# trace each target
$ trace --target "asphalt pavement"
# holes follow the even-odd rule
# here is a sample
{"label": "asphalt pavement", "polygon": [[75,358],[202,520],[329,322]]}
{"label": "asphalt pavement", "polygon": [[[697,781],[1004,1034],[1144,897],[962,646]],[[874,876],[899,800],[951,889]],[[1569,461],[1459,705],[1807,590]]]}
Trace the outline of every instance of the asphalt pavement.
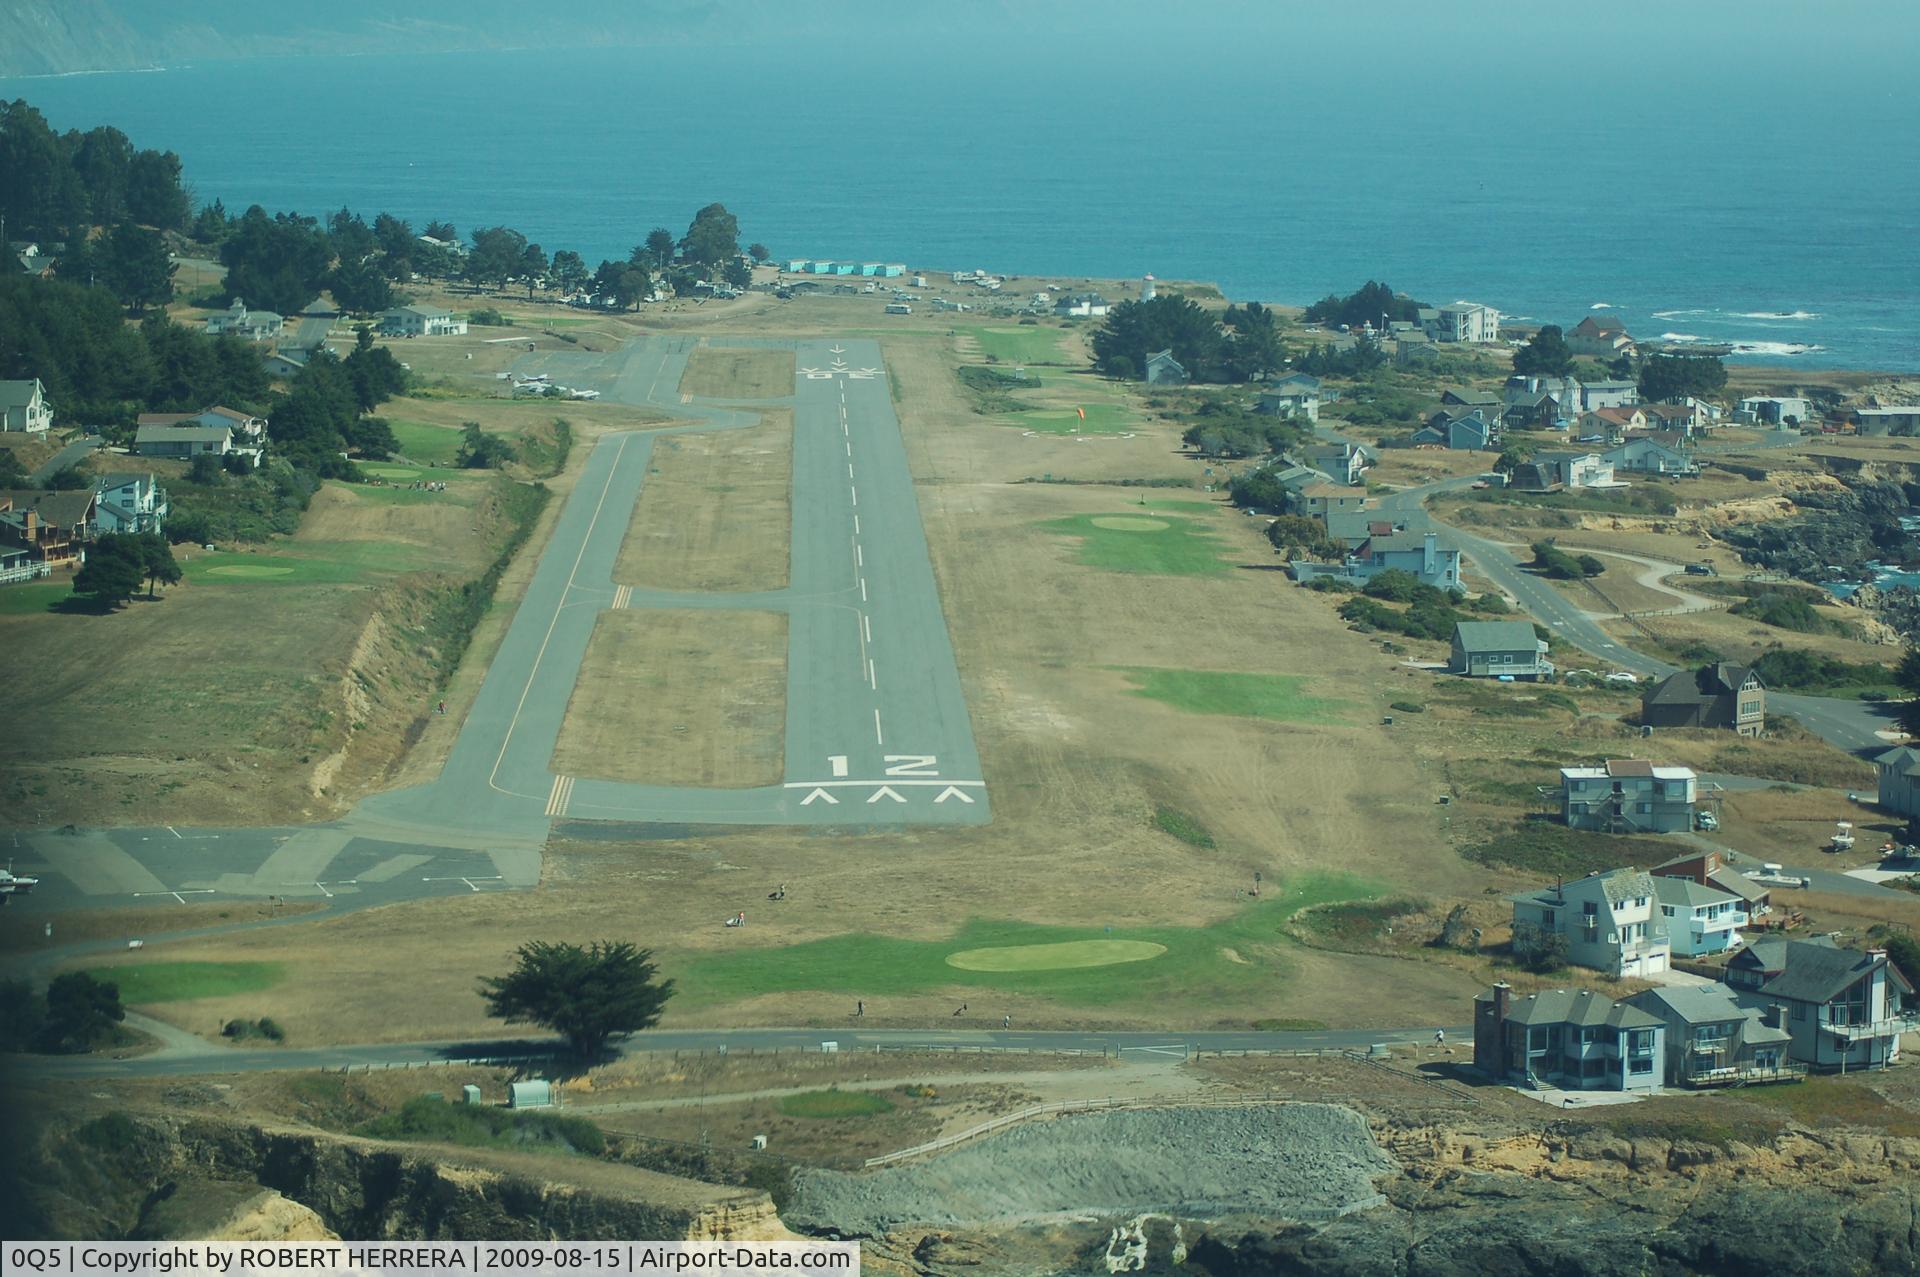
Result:
{"label": "asphalt pavement", "polygon": [[67,445],[29,475],[30,485],[44,486],[54,474],[77,464],[93,451],[102,445],[103,439],[98,436],[88,436]]}

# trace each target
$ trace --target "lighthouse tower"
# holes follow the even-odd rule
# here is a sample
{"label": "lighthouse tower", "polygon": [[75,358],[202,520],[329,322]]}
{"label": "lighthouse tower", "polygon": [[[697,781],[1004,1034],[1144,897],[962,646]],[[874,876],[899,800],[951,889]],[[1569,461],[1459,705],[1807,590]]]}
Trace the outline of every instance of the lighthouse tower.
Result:
{"label": "lighthouse tower", "polygon": [[1155,290],[1156,284],[1155,277],[1149,272],[1142,279],[1140,294],[1140,300],[1144,302],[1153,299],[1156,295]]}

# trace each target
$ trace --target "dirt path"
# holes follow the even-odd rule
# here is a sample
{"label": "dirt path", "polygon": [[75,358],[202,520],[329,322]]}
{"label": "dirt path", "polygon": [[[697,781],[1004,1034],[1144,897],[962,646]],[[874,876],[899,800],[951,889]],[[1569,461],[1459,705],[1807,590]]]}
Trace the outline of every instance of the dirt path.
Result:
{"label": "dirt path", "polygon": [[1684,574],[1684,565],[1615,550],[1573,546],[1563,546],[1569,553],[1585,553],[1614,558],[1642,565],[1643,569],[1634,579],[1643,587],[1679,600],[1675,607],[1653,611],[1635,612],[1635,616],[1667,616],[1722,609],[1726,602],[1683,590],[1665,583],[1664,578]]}

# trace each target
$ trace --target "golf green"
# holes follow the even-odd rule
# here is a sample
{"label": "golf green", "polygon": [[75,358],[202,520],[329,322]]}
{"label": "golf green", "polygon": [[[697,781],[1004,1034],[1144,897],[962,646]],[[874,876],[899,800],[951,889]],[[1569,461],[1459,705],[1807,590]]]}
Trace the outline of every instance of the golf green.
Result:
{"label": "golf green", "polygon": [[211,567],[206,570],[207,575],[249,578],[261,578],[292,575],[296,569],[292,566],[264,564],[228,564]]}
{"label": "golf green", "polygon": [[1165,530],[1171,526],[1166,520],[1135,516],[1094,516],[1091,521],[1094,526],[1111,530],[1145,532]]}
{"label": "golf green", "polygon": [[1165,945],[1146,941],[1124,940],[1084,940],[1045,944],[971,949],[950,954],[945,960],[948,965],[964,970],[1003,972],[1073,969],[1105,966],[1149,960],[1168,952]]}
{"label": "golf green", "polygon": [[361,469],[369,475],[388,480],[411,480],[419,477],[422,472],[417,469],[395,466],[372,464],[362,464]]}

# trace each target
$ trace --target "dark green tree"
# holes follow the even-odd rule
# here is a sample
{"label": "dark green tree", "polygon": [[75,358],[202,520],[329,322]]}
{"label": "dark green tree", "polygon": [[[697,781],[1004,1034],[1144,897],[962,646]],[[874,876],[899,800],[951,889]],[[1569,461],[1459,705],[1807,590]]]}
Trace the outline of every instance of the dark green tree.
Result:
{"label": "dark green tree", "polygon": [[770,251],[764,243],[755,242],[747,246],[747,253],[754,263],[763,264],[767,262],[770,256]]}
{"label": "dark green tree", "polygon": [[91,485],[91,479],[75,465],[68,465],[52,473],[46,481],[46,488],[55,491],[76,491],[87,488]]}
{"label": "dark green tree", "polygon": [[630,259],[637,264],[646,264],[657,270],[665,269],[674,260],[676,244],[675,238],[669,228],[655,227],[646,237],[643,245],[635,248]]}
{"label": "dark green tree", "polygon": [[189,233],[192,239],[201,244],[216,245],[222,241],[230,231],[232,223],[221,201],[216,198],[212,203],[201,208],[195,218]]}
{"label": "dark green tree", "polygon": [[374,232],[358,214],[343,206],[328,218],[327,227],[334,254],[342,263],[362,263],[373,257],[379,250],[379,242]]}
{"label": "dark green tree", "polygon": [[722,269],[722,277],[727,284],[735,288],[747,289],[752,284],[752,269],[746,260],[736,257],[725,263]]}
{"label": "dark green tree", "polygon": [[132,220],[162,230],[181,230],[186,227],[191,211],[191,202],[181,183],[181,159],[176,153],[145,150],[133,155],[128,174],[126,190],[126,213]]}
{"label": "dark green tree", "polygon": [[0,490],[17,490],[26,488],[28,483],[28,474],[11,448],[0,448]]}
{"label": "dark green tree", "polygon": [[704,207],[697,212],[679,246],[682,257],[696,267],[711,271],[740,254],[738,219],[721,204],[715,203]]}
{"label": "dark green tree", "polygon": [[577,1057],[586,1061],[601,1056],[610,1041],[656,1025],[675,988],[671,980],[660,981],[649,951],[624,942],[595,942],[589,946],[533,941],[518,948],[514,969],[504,977],[482,977],[479,990],[490,1015],[508,1022],[542,1025],[564,1037]]}
{"label": "dark green tree", "polygon": [[5,218],[7,240],[38,238],[71,240],[79,238],[88,220],[87,194],[60,141],[39,111],[22,100],[0,104],[0,218]]}
{"label": "dark green tree", "polygon": [[389,399],[406,391],[408,382],[407,371],[389,348],[375,345],[370,325],[363,324],[356,326],[356,345],[343,362],[351,384],[357,409],[364,414]]}
{"label": "dark green tree", "polygon": [[436,239],[448,244],[456,243],[461,238],[454,224],[445,220],[435,220],[428,223],[423,233],[429,237]]}
{"label": "dark green tree", "polygon": [[516,454],[510,444],[496,435],[487,434],[477,422],[468,422],[464,425],[462,445],[456,459],[461,468],[476,469],[496,469],[515,459]]}
{"label": "dark green tree", "polygon": [[1384,321],[1413,322],[1424,303],[1397,294],[1384,282],[1367,281],[1359,290],[1343,298],[1332,294],[1307,308],[1304,317],[1307,323],[1334,326],[1345,325],[1357,328],[1364,324],[1379,326]]}
{"label": "dark green tree", "polygon": [[83,970],[58,975],[50,982],[46,995],[46,1016],[41,1036],[43,1049],[57,1053],[74,1053],[88,1051],[125,1018],[117,985],[97,979]]}
{"label": "dark green tree", "polygon": [[139,590],[146,577],[146,555],[138,537],[132,534],[113,533],[98,537],[89,545],[85,563],[74,576],[72,586],[74,593],[91,596],[100,606],[113,607],[130,600]]}
{"label": "dark green tree", "polygon": [[653,292],[653,279],[645,267],[631,262],[623,263],[603,261],[595,274],[593,285],[595,292],[604,297],[612,297],[619,308],[628,309],[635,306]]}
{"label": "dark green tree", "polygon": [[313,218],[292,214],[269,215],[258,205],[249,208],[220,247],[220,259],[227,268],[226,295],[243,299],[251,307],[293,314],[308,304],[327,282],[334,258],[330,239]]}
{"label": "dark green tree", "polygon": [[72,147],[72,164],[81,184],[86,188],[90,221],[97,225],[116,225],[128,215],[127,197],[135,150],[127,136],[116,128],[100,126],[79,137],[77,146]]}
{"label": "dark green tree", "polygon": [[115,227],[105,240],[101,259],[106,285],[131,309],[142,312],[150,305],[164,304],[173,297],[175,266],[163,235],[128,222]]}
{"label": "dark green tree", "polygon": [[176,585],[182,578],[183,572],[174,558],[168,541],[157,532],[135,533],[143,563],[148,598],[154,598],[156,584]]}
{"label": "dark green tree", "polygon": [[42,1042],[45,1018],[45,1002],[24,979],[0,981],[0,1053],[20,1053],[32,1050]]}
{"label": "dark green tree", "polygon": [[215,485],[221,483],[226,473],[220,455],[208,452],[195,455],[188,465],[186,477],[189,482],[200,485]]}
{"label": "dark green tree", "polygon": [[1274,373],[1285,365],[1285,356],[1280,342],[1277,316],[1256,300],[1243,307],[1230,305],[1222,318],[1227,338],[1222,347],[1222,367],[1225,381],[1246,382]]}
{"label": "dark green tree", "polygon": [[1641,364],[1638,386],[1642,400],[1656,403],[1677,401],[1687,397],[1713,398],[1726,387],[1727,375],[1723,362],[1717,356],[1653,355]]}
{"label": "dark green tree", "polygon": [[1897,708],[1897,717],[1902,730],[1911,735],[1920,735],[1920,647],[1908,646],[1894,672],[1894,681],[1910,698],[1900,702]]}
{"label": "dark green tree", "polygon": [[1329,537],[1325,528],[1319,520],[1304,516],[1286,515],[1275,518],[1266,529],[1267,538],[1277,551],[1290,557],[1301,555],[1315,559],[1338,561],[1344,557],[1345,547]]}
{"label": "dark green tree", "polygon": [[462,273],[467,280],[477,285],[492,284],[503,287],[507,280],[520,274],[529,244],[525,236],[513,228],[499,226],[476,229],[472,234],[473,246],[465,261]]}
{"label": "dark green tree", "polygon": [[328,286],[336,302],[348,311],[364,314],[383,311],[393,305],[393,291],[391,281],[382,265],[371,259],[351,262],[343,259],[328,278]]}
{"label": "dark green tree", "polygon": [[1144,301],[1129,301],[1111,309],[1092,339],[1096,363],[1105,371],[1115,356],[1125,357],[1134,367],[1144,369],[1149,355],[1169,348],[1193,380],[1211,380],[1217,372],[1222,341],[1220,324],[1213,314],[1186,297],[1169,293]]}
{"label": "dark green tree", "polygon": [[1514,352],[1512,364],[1515,373],[1532,376],[1563,377],[1570,373],[1574,365],[1574,357],[1565,340],[1562,329],[1556,325],[1545,325],[1523,346]]}
{"label": "dark green tree", "polygon": [[1531,441],[1515,440],[1505,445],[1493,465],[1493,470],[1499,473],[1510,475],[1519,466],[1528,462],[1534,454],[1535,446]]}
{"label": "dark green tree", "polygon": [[548,269],[550,281],[563,292],[571,293],[579,290],[588,280],[589,272],[581,256],[573,250],[561,249],[553,253]]}

